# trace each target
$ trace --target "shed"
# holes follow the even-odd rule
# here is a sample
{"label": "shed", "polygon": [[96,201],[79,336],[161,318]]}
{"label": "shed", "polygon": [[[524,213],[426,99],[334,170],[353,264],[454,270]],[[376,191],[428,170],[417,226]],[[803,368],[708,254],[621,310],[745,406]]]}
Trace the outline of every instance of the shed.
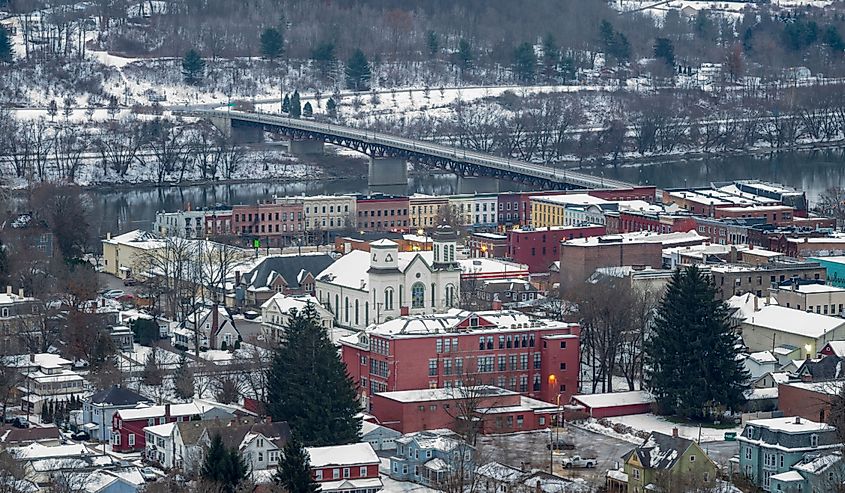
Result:
{"label": "shed", "polygon": [[576,395],[571,398],[573,403],[584,407],[587,414],[594,418],[600,418],[649,413],[654,402],[653,396],[647,391],[640,390],[636,391],[619,392],[595,394],[586,394]]}

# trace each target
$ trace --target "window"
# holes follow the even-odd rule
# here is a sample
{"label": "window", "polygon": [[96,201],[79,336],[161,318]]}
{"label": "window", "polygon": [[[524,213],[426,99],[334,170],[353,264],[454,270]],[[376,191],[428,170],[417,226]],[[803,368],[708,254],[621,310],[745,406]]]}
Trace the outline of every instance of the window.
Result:
{"label": "window", "polygon": [[359,476],[361,477],[365,477],[368,475],[366,466],[361,466],[359,469]]}
{"label": "window", "polygon": [[323,470],[319,470],[319,468],[315,473],[315,479],[318,481],[322,481],[323,479]]}
{"label": "window", "polygon": [[340,471],[338,468],[334,468],[332,472],[333,479],[339,479],[340,477]]}
{"label": "window", "polygon": [[384,290],[384,304],[385,310],[393,310],[393,289],[389,287]]}
{"label": "window", "polygon": [[536,369],[540,369],[541,367],[541,354],[539,353],[534,353],[533,360],[533,368]]}
{"label": "window", "polygon": [[640,475],[640,470],[636,468],[634,468],[632,469],[633,473],[633,476],[635,480],[639,480],[641,476]]}
{"label": "window", "polygon": [[442,339],[437,339],[435,342],[436,349],[435,350],[436,353],[440,353],[443,352],[443,343]]}
{"label": "window", "polygon": [[696,457],[694,456],[696,455],[692,455],[689,457],[689,461],[691,462],[695,462]]}
{"label": "window", "polygon": [[264,458],[264,456],[263,452],[259,451],[258,450],[257,457],[258,462],[263,462]]}
{"label": "window", "polygon": [[752,450],[750,447],[746,447],[745,450],[745,459],[747,460],[751,460],[752,458]]}
{"label": "window", "polygon": [[135,444],[135,435],[132,433],[131,432],[128,436],[128,445],[130,446],[134,446]]}
{"label": "window", "polygon": [[814,447],[818,447],[818,435],[814,434],[813,433],[810,437],[810,446],[816,448]]}
{"label": "window", "polygon": [[559,369],[562,370],[566,370],[566,364],[565,362],[561,362],[559,366]]}
{"label": "window", "polygon": [[428,372],[429,376],[436,376],[437,374],[437,370],[438,364],[436,359],[430,359],[429,362],[429,370]]}
{"label": "window", "polygon": [[424,308],[425,296],[425,285],[419,282],[418,282],[413,285],[411,290],[412,302],[412,308]]}
{"label": "window", "polygon": [[349,478],[350,476],[350,468],[343,468],[343,478]]}

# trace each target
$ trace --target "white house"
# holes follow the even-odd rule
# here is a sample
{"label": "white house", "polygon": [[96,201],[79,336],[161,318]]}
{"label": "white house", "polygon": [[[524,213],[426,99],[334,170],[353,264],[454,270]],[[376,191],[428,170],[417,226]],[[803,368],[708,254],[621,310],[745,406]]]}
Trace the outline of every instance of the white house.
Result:
{"label": "white house", "polygon": [[745,368],[750,372],[752,380],[756,380],[766,374],[777,371],[780,366],[776,357],[769,351],[760,351],[749,354],[745,359],[744,364]]}
{"label": "white house", "polygon": [[111,441],[112,416],[121,409],[131,409],[143,404],[152,405],[154,401],[127,388],[118,386],[113,386],[107,389],[100,391],[85,399],[83,403],[83,420],[85,424],[85,428],[93,439],[101,441]]}
{"label": "white house", "polygon": [[281,293],[277,293],[261,305],[262,331],[267,341],[281,341],[285,329],[290,322],[292,309],[302,313],[310,303],[317,314],[320,326],[328,330],[334,327],[334,315],[321,305],[318,299],[310,295],[290,296]]}
{"label": "white house", "polygon": [[[234,320],[225,307],[218,305],[200,308],[195,313],[188,315],[185,321],[184,331],[177,331],[175,335],[177,344],[184,345],[191,349],[194,344],[193,338],[194,327],[198,327],[200,332],[200,347],[211,349],[223,349],[232,348],[241,337]],[[182,340],[187,336],[188,341]]]}
{"label": "white house", "polygon": [[370,242],[370,252],[355,250],[343,256],[317,276],[316,285],[318,299],[333,314],[336,325],[362,330],[373,323],[379,323],[402,315],[441,313],[458,304],[460,292],[460,269],[455,256],[457,235],[451,227],[443,225],[437,228],[433,236],[433,250],[420,252],[400,252],[397,243],[386,239]]}

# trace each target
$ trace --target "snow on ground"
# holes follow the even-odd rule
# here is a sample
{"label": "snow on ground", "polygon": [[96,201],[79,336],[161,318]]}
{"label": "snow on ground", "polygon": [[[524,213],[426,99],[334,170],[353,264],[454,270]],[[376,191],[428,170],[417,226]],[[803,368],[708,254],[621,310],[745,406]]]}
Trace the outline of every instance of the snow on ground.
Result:
{"label": "snow on ground", "polygon": [[152,347],[135,344],[132,351],[125,351],[121,352],[121,365],[127,367],[127,370],[134,371],[143,369],[149,354],[154,351],[157,360],[162,368],[176,368],[179,364],[180,356],[173,352],[164,349],[160,347]]}
{"label": "snow on ground", "polygon": [[709,428],[692,425],[675,423],[669,421],[663,417],[649,413],[645,414],[632,415],[607,418],[611,423],[619,423],[641,431],[647,432],[655,431],[670,435],[673,433],[673,428],[678,428],[679,436],[689,439],[698,441],[700,435],[701,442],[706,442],[723,441],[725,432],[734,432],[738,434],[742,432],[742,426],[727,428]]}
{"label": "snow on ground", "polygon": [[570,425],[578,428],[607,436],[629,442],[630,443],[640,445],[644,440],[632,434],[627,434],[619,433],[612,429],[598,423],[596,419],[591,418],[585,422],[573,423]]}
{"label": "snow on ground", "polygon": [[386,493],[439,493],[439,490],[434,489],[414,483],[395,480],[385,475],[381,475],[381,479],[383,483],[383,487],[382,491]]}

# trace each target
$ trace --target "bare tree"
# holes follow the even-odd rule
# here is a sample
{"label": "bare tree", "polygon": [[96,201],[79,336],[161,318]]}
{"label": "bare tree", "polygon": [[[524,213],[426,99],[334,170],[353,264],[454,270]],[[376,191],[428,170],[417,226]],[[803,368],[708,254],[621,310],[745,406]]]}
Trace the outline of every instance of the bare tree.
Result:
{"label": "bare tree", "polygon": [[815,210],[826,217],[830,217],[836,220],[837,227],[841,227],[845,218],[845,188],[838,186],[834,186],[827,189],[819,195]]}

